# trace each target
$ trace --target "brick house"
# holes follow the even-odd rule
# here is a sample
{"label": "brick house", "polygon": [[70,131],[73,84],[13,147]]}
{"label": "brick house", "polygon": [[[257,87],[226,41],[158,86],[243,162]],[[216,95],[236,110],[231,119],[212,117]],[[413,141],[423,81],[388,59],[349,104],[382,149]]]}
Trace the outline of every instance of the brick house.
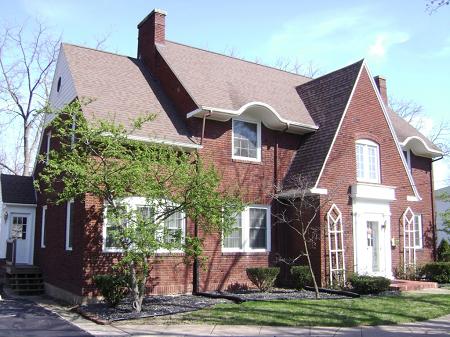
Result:
{"label": "brick house", "polygon": [[[381,77],[373,78],[364,59],[315,79],[165,40],[165,12],[155,9],[138,26],[138,57],[134,58],[62,43],[50,96],[52,107],[59,108],[77,98],[88,97],[94,100],[82,110],[87,119],[110,118],[123,123],[140,113],[151,112],[157,114],[156,120],[134,135],[138,140],[170,144],[186,151],[198,151],[205,160],[214,162],[226,182],[238,182],[243,189],[248,206],[239,217],[239,229],[223,240],[220,234],[209,236],[205,242],[206,270],[200,272],[200,290],[225,289],[231,282],[248,283],[244,270],[249,266],[267,266],[273,264],[275,254],[294,255],[299,241],[280,225],[273,225],[271,194],[275,185],[283,184],[285,194],[296,193],[287,183],[290,177],[300,174],[314,183],[310,193],[318,198],[326,198],[331,190],[335,191],[331,206],[321,212],[319,219],[329,230],[324,230],[313,255],[316,272],[323,284],[329,284],[342,270],[394,278],[394,271],[406,263],[421,263],[433,260],[435,235],[432,188],[432,160],[442,154],[436,146],[387,107],[386,81]],[[108,225],[101,222],[102,201],[88,196],[61,206],[47,205],[38,193],[35,221],[34,264],[41,268],[48,294],[77,301],[97,295],[92,279],[93,275],[106,272],[120,253],[108,244]],[[148,290],[152,293],[186,293],[192,291],[192,267],[183,264],[183,254],[178,252],[164,253],[152,272],[153,285]],[[39,152],[44,155],[50,148],[57,148],[49,128],[43,131]],[[192,233],[194,228],[189,220],[179,216],[170,223]],[[34,174],[38,174],[45,163],[36,163]]]}

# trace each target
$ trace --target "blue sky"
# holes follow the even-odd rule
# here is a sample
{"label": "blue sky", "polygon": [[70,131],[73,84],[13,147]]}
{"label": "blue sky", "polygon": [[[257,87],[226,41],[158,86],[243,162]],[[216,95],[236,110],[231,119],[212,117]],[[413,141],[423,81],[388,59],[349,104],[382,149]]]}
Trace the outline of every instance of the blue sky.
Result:
{"label": "blue sky", "polygon": [[[402,99],[411,99],[423,106],[430,119],[429,124],[450,119],[450,5],[431,15],[425,12],[425,1],[420,0],[406,1],[276,1],[183,1],[179,0],[163,1],[52,0],[3,1],[0,13],[0,24],[19,24],[28,18],[39,17],[57,34],[62,32],[64,42],[93,46],[96,40],[109,35],[104,49],[135,57],[137,46],[137,25],[154,7],[168,11],[166,22],[166,37],[171,40],[219,52],[234,51],[237,56],[272,65],[281,58],[306,64],[311,63],[323,73],[339,68],[362,58],[366,59],[373,75],[381,74],[386,77],[389,95]],[[436,167],[436,183],[438,187],[449,183],[450,165],[441,160]]]}

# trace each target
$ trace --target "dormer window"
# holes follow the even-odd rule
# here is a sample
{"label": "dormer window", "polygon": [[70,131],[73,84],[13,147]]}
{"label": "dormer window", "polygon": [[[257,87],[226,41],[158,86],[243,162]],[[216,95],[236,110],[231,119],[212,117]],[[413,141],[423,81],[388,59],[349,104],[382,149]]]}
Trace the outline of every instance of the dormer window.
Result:
{"label": "dormer window", "polygon": [[242,120],[234,119],[232,121],[232,159],[238,159],[252,161],[261,161],[261,126],[259,122],[254,122]]}
{"label": "dormer window", "polygon": [[379,146],[375,142],[368,140],[363,139],[356,142],[356,153],[357,175],[357,180],[361,182],[380,183],[380,169]]}

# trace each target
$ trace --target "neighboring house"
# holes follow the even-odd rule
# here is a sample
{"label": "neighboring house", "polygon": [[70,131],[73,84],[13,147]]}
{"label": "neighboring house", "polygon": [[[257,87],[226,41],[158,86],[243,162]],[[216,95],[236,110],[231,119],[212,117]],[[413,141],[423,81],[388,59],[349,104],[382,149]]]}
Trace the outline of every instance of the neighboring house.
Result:
{"label": "neighboring house", "polygon": [[7,256],[7,246],[9,241],[9,249],[12,250],[12,241],[16,238],[16,249],[15,262],[18,264],[33,265],[34,261],[35,213],[36,207],[36,196],[33,185],[33,178],[31,177],[1,174],[0,177],[0,241],[0,258],[1,264],[4,264]]}
{"label": "neighboring house", "polygon": [[449,209],[450,209],[450,201],[445,201],[441,199],[442,194],[446,194],[450,195],[450,186],[445,187],[434,191],[435,199],[436,222],[437,232],[437,240],[436,245],[437,243],[437,247],[444,238],[450,243],[450,235],[442,231],[444,225],[443,223],[443,219],[441,214]]}
{"label": "neighboring house", "polygon": [[[223,240],[219,234],[209,236],[205,242],[206,266],[200,273],[200,290],[222,289],[235,282],[248,283],[245,268],[273,264],[275,255],[294,256],[300,241],[281,224],[273,225],[272,208],[278,207],[270,197],[275,185],[283,185],[285,194],[296,193],[288,181],[300,173],[314,184],[310,194],[322,199],[332,195],[332,204],[321,212],[318,222],[344,229],[337,236],[342,237],[343,247],[335,244],[325,229],[312,253],[316,272],[322,284],[327,284],[342,270],[392,278],[396,269],[405,265],[433,260],[435,235],[432,202],[432,159],[443,153],[415,129],[387,108],[386,81],[380,77],[373,78],[363,60],[315,79],[169,41],[165,37],[165,13],[156,9],[138,25],[138,57],[134,58],[62,43],[50,96],[51,105],[57,109],[79,97],[94,99],[82,110],[87,120],[107,118],[123,123],[142,113],[157,113],[157,118],[134,136],[143,141],[167,143],[186,151],[197,151],[207,161],[213,162],[224,177],[224,183],[239,183],[248,206],[239,217],[239,229]],[[109,245],[107,221],[102,221],[102,201],[89,196],[63,205],[46,205],[43,196],[38,194],[37,201],[34,263],[42,269],[48,293],[78,301],[98,294],[92,281],[92,275],[107,272],[121,253]],[[184,264],[182,253],[162,253],[151,274],[154,284],[148,290],[153,293],[184,293],[192,291],[192,267]],[[51,128],[43,132],[39,153],[44,154],[57,146],[51,136]],[[192,222],[181,215],[165,226],[182,227],[188,234],[193,232]],[[34,175],[38,175],[45,162],[37,162]]]}

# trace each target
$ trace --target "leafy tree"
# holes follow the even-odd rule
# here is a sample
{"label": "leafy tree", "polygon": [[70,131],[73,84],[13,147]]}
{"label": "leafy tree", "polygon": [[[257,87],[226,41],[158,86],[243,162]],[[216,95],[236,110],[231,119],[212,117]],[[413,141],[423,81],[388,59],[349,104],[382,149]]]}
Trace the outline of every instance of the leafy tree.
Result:
{"label": "leafy tree", "polygon": [[[140,312],[147,282],[152,266],[151,260],[159,249],[182,249],[197,261],[202,255],[202,239],[197,235],[200,228],[204,234],[230,231],[235,221],[236,213],[241,211],[243,206],[237,190],[232,188],[221,188],[221,179],[213,166],[204,164],[196,152],[188,153],[174,147],[132,140],[130,135],[145,124],[151,122],[153,116],[139,117],[132,123],[132,127],[126,127],[107,120],[87,121],[83,118],[81,102],[75,101],[56,113],[56,117],[52,122],[52,136],[60,143],[59,149],[50,151],[49,158],[37,178],[35,186],[52,202],[60,204],[76,198],[81,199],[87,194],[103,200],[111,234],[111,243],[122,250],[122,256],[118,264],[129,276],[134,311]],[[196,230],[192,238],[188,233],[184,243],[181,239],[181,230],[171,231],[160,224],[178,212],[182,212],[195,223]],[[148,207],[144,210],[130,208],[127,198],[137,196],[144,198]],[[76,130],[72,125],[76,120]],[[40,161],[47,160],[42,155]]]}
{"label": "leafy tree", "polygon": [[[441,229],[439,229],[448,235],[450,235],[450,207],[443,212],[439,214],[442,218],[443,224],[443,228]],[[444,192],[440,195],[437,196],[439,199],[445,203],[450,203],[450,194]]]}

